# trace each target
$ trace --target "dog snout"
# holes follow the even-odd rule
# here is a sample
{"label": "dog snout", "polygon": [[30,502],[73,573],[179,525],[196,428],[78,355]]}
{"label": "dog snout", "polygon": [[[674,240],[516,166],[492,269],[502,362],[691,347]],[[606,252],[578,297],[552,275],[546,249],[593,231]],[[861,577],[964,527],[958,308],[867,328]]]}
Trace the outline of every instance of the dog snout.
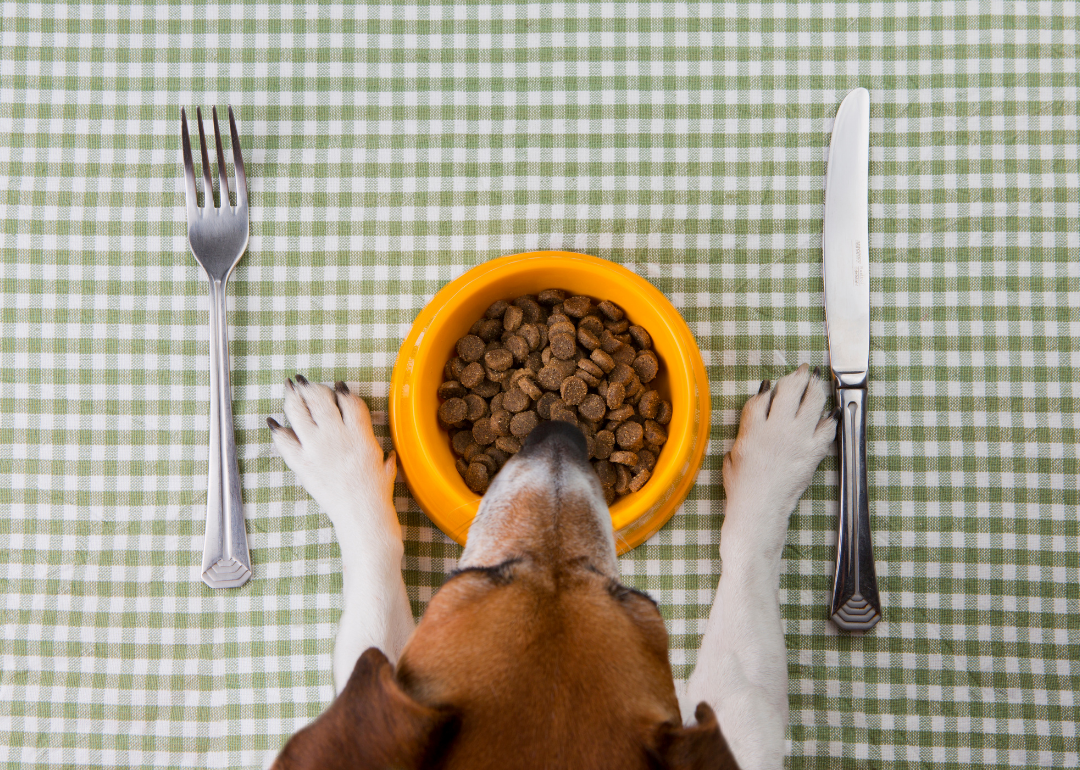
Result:
{"label": "dog snout", "polygon": [[531,431],[518,455],[528,456],[542,452],[549,452],[559,455],[563,458],[583,463],[588,463],[588,451],[585,437],[581,430],[571,423],[563,421],[549,421],[540,424]]}

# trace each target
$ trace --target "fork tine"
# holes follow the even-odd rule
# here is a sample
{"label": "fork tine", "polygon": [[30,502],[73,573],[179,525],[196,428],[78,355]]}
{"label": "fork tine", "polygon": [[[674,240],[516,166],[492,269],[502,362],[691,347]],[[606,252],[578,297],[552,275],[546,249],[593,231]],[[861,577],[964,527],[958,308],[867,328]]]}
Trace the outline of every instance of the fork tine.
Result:
{"label": "fork tine", "polygon": [[201,149],[202,167],[204,183],[204,207],[208,210],[215,208],[212,177],[211,175],[201,113],[201,109],[197,106],[197,117]]}
{"label": "fork tine", "polygon": [[212,114],[215,134],[219,184],[220,204],[222,209],[231,207],[230,194],[228,178],[222,146],[216,110],[216,106],[212,106]]}
{"label": "fork tine", "polygon": [[246,209],[248,205],[248,197],[244,164],[239,140],[231,105],[228,108],[232,146],[234,158],[234,166],[236,186],[237,204],[238,209],[242,208]]}
{"label": "fork tine", "polygon": [[190,145],[188,126],[185,110],[181,107],[181,141],[184,164],[184,170],[186,185],[186,198],[189,220],[193,221],[198,212],[197,194],[192,155]]}

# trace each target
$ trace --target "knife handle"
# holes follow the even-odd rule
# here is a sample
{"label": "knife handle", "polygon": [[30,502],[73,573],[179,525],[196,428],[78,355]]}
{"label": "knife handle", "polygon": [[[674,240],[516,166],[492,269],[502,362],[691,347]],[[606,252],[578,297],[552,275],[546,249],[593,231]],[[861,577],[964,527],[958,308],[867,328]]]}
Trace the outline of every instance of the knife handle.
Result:
{"label": "knife handle", "polygon": [[867,388],[837,388],[836,395],[841,411],[841,427],[838,434],[840,481],[839,525],[831,616],[838,627],[849,631],[870,629],[880,620],[881,608],[872,551],[867,482],[865,409]]}

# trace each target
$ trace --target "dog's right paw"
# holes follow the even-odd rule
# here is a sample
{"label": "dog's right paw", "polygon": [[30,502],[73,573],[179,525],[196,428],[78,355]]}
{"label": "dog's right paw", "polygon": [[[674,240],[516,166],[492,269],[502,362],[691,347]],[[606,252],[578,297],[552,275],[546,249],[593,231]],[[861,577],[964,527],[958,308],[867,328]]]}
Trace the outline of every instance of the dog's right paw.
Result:
{"label": "dog's right paw", "polygon": [[285,391],[284,411],[291,427],[280,426],[272,417],[267,419],[275,446],[303,486],[329,516],[337,529],[349,524],[367,528],[372,526],[400,531],[393,504],[393,484],[396,473],[396,456],[392,450],[384,461],[383,450],[373,432],[369,411],[364,401],[350,392],[344,382],[338,382],[333,390],[297,375],[296,382],[288,379]]}
{"label": "dog's right paw", "polygon": [[814,472],[836,435],[837,421],[835,414],[821,414],[829,394],[827,383],[805,365],[783,377],[772,388],[765,380],[758,394],[749,399],[743,409],[739,432],[733,448],[723,459],[723,479],[729,503],[729,516],[733,511],[732,501],[768,500],[770,508],[783,511],[785,519],[809,484]]}

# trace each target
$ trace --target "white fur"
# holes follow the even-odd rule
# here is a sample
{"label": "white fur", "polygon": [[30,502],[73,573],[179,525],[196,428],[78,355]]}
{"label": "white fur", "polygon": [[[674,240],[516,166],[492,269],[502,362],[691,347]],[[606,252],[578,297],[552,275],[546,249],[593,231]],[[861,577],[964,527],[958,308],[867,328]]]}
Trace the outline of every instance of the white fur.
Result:
{"label": "white fur", "polygon": [[611,518],[598,480],[590,470],[571,462],[554,463],[550,455],[528,457],[513,456],[497,474],[483,497],[477,514],[470,528],[466,546],[459,561],[459,567],[493,565],[517,555],[506,550],[505,523],[500,514],[515,496],[525,490],[538,489],[558,495],[555,499],[585,498],[595,516],[604,538],[596,543],[597,557],[594,566],[613,577],[618,577],[618,566]]}
{"label": "white fur", "polygon": [[[742,770],[781,768],[788,715],[786,654],[778,601],[780,561],[790,514],[835,437],[835,421],[820,416],[828,394],[827,385],[804,366],[781,379],[774,388],[750,399],[744,408],[738,437],[722,468],[728,503],[721,541],[722,574],[694,672],[679,697],[684,718],[691,722],[696,704],[706,700],[718,715],[721,727]],[[335,686],[340,693],[359,655],[369,646],[380,647],[395,662],[414,625],[399,567],[403,548],[391,492],[396,468],[392,452],[384,465],[382,451],[372,432],[367,408],[357,396],[339,394],[321,385],[299,384],[286,388],[285,413],[294,429],[274,429],[275,444],[302,484],[330,517],[341,548],[344,578],[344,607],[334,653]],[[597,480],[576,465],[532,457],[515,457],[501,470],[484,497],[459,565],[491,565],[503,561],[501,516],[507,494],[535,484],[568,495],[586,495],[601,522],[604,541],[597,543],[599,565],[618,575],[613,532]]]}
{"label": "white fur", "polygon": [[684,718],[689,718],[698,702],[705,701],[715,710],[724,734],[742,770],[782,768],[784,752],[784,733],[788,720],[788,681],[786,653],[778,597],[781,556],[790,514],[835,437],[836,423],[830,418],[821,419],[828,392],[826,384],[805,366],[782,378],[773,389],[752,397],[745,406],[736,443],[723,462],[723,479],[727,495],[726,514],[721,533],[721,577],[694,670],[679,699]]}
{"label": "white fur", "polygon": [[284,410],[291,427],[273,429],[273,441],[287,464],[332,522],[341,551],[343,579],[343,608],[334,650],[334,680],[337,693],[344,688],[359,656],[370,647],[378,647],[394,663],[415,627],[401,571],[403,548],[401,529],[393,502],[393,484],[396,473],[396,456],[392,451],[384,462],[383,451],[372,431],[369,411],[365,403],[355,395],[339,393],[323,385],[299,382],[286,385]]}

